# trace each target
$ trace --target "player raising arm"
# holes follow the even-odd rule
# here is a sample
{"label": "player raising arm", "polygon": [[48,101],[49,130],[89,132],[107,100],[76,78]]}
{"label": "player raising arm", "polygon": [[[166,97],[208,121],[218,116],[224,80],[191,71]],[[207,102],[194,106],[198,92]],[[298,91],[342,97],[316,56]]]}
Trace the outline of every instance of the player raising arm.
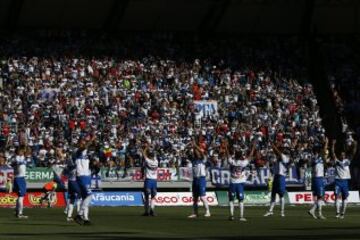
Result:
{"label": "player raising arm", "polygon": [[65,171],[68,178],[68,202],[67,209],[64,211],[67,215],[67,221],[69,222],[73,221],[73,212],[75,203],[76,203],[77,209],[77,213],[79,213],[81,208],[81,201],[80,196],[81,198],[81,192],[78,183],[76,179],[76,166],[73,160],[69,159],[66,164],[66,166]]}
{"label": "player raising arm", "polygon": [[230,179],[230,183],[228,192],[229,202],[230,213],[229,220],[234,221],[234,201],[236,197],[239,202],[240,216],[239,221],[247,221],[244,217],[244,202],[243,204],[244,196],[244,185],[249,175],[249,166],[253,156],[255,149],[255,144],[253,144],[252,148],[248,156],[238,151],[235,153],[235,157],[234,159],[230,157],[227,148],[228,162],[231,176]]}
{"label": "player raising arm", "polygon": [[145,211],[143,215],[144,216],[155,216],[155,199],[157,192],[157,178],[158,176],[157,172],[158,166],[158,161],[154,153],[154,151],[149,149],[149,147],[146,147],[142,152],[144,159],[144,172],[145,176],[144,187],[144,197],[145,201],[144,203]]}
{"label": "player raising arm", "polygon": [[[341,152],[340,157],[341,158],[338,158],[335,152],[335,148],[336,140],[333,140],[331,149],[332,159],[332,163],[335,167],[335,189],[334,193],[336,198],[335,204],[336,212],[336,218],[338,218],[343,219],[345,215],[347,204],[347,199],[349,195],[349,180],[351,179],[350,170],[350,164],[351,162],[344,151]],[[340,196],[341,194],[342,202],[340,207],[340,205]]]}
{"label": "player raising arm", "polygon": [[206,157],[204,154],[202,149],[193,141],[192,143],[192,147],[193,149],[191,159],[193,174],[192,190],[193,200],[193,213],[189,216],[187,217],[191,218],[195,218],[198,217],[198,202],[199,198],[203,203],[206,210],[205,217],[209,217],[211,216],[208,203],[206,199]]}
{"label": "player raising arm", "polygon": [[271,195],[271,199],[269,211],[264,215],[265,217],[273,215],[273,210],[275,206],[276,200],[276,195],[278,194],[280,198],[281,212],[281,217],[285,217],[284,208],[285,206],[284,195],[286,191],[286,183],[285,179],[288,172],[289,165],[291,164],[290,157],[290,151],[288,148],[284,148],[284,150],[280,151],[276,145],[272,143],[272,146],[273,150],[277,157],[277,159],[274,164],[274,177],[272,190]]}
{"label": "player raising arm", "polygon": [[80,211],[76,217],[75,216],[75,221],[79,224],[90,225],[91,223],[89,219],[89,207],[91,200],[91,178],[90,161],[88,157],[88,148],[96,138],[95,134],[88,142],[86,139],[80,139],[79,146],[75,156],[76,174],[76,178],[81,194],[82,201]]}
{"label": "player raising arm", "polygon": [[[322,207],[324,204],[323,200],[325,192],[324,189],[325,188],[324,183],[324,168],[325,170],[324,164],[328,162],[327,159],[328,139],[325,137],[323,144],[323,148],[322,149],[319,145],[318,147],[313,147],[313,152],[311,161],[312,171],[312,179],[313,195],[314,203],[312,207],[308,212],[313,218],[326,219],[323,215],[322,212]],[[319,216],[317,217],[315,213],[315,212],[317,208]]]}
{"label": "player raising arm", "polygon": [[26,182],[25,178],[26,172],[26,167],[25,152],[23,148],[19,148],[15,157],[11,164],[14,169],[14,182],[13,187],[14,192],[16,192],[18,196],[16,203],[16,217],[20,219],[26,219],[29,217],[24,215],[23,214],[23,210],[24,204],[23,204],[25,193],[26,195]]}

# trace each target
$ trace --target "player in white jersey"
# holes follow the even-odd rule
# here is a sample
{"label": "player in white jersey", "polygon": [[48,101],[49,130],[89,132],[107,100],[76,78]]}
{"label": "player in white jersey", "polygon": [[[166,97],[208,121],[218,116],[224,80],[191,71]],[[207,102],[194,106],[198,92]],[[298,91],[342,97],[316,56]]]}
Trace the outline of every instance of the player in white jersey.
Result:
{"label": "player in white jersey", "polygon": [[157,181],[158,175],[157,171],[159,162],[158,161],[153,151],[151,151],[147,146],[142,152],[144,159],[144,173],[145,177],[144,186],[144,197],[145,201],[144,203],[145,211],[143,215],[144,216],[155,216],[155,199],[157,192]]}
{"label": "player in white jersey", "polygon": [[204,216],[209,217],[211,216],[208,203],[206,199],[206,164],[207,160],[205,155],[200,147],[194,141],[192,144],[193,149],[191,159],[193,175],[192,189],[193,201],[193,213],[187,217],[190,218],[194,218],[198,217],[198,205],[199,197],[202,202],[205,208],[206,212]]}
{"label": "player in white jersey", "polygon": [[79,213],[81,208],[81,201],[80,196],[81,198],[81,192],[78,184],[76,178],[76,166],[74,162],[70,159],[66,162],[66,167],[64,172],[68,179],[68,199],[67,206],[65,210],[65,214],[67,215],[67,220],[68,222],[73,221],[72,215],[73,216],[74,205],[76,202],[77,209],[77,213]]}
{"label": "player in white jersey", "polygon": [[[313,154],[311,158],[312,174],[312,181],[313,197],[314,203],[312,207],[308,212],[313,218],[326,219],[322,213],[322,207],[324,203],[323,199],[325,194],[325,186],[324,182],[325,170],[325,165],[328,161],[327,151],[328,147],[328,140],[326,137],[323,144],[323,149],[319,146],[313,148]],[[318,217],[315,212],[317,208],[318,212]]]}
{"label": "player in white jersey", "polygon": [[79,146],[78,150],[77,150],[75,155],[76,175],[76,179],[80,190],[81,196],[82,201],[80,211],[76,217],[75,216],[75,221],[79,224],[90,225],[91,223],[89,219],[89,207],[91,200],[91,195],[92,193],[90,188],[91,186],[91,178],[90,161],[88,157],[88,148],[92,143],[95,140],[96,136],[94,135],[91,140],[87,141],[84,139],[80,139]]}
{"label": "player in white jersey", "polygon": [[[348,200],[347,199],[349,195],[349,181],[351,178],[350,171],[350,167],[351,161],[344,151],[342,151],[339,158],[336,156],[335,149],[336,140],[333,140],[331,151],[332,155],[332,162],[335,167],[335,189],[334,193],[336,198],[335,204],[336,212],[336,218],[344,219],[345,214]],[[342,203],[340,203],[340,195],[342,200]]]}
{"label": "player in white jersey", "polygon": [[[249,167],[255,150],[255,146],[254,144],[248,156],[239,152],[235,152],[235,158],[228,157],[228,162],[230,170],[231,177],[230,178],[230,182],[228,194],[229,200],[229,205],[230,213],[229,220],[234,221],[234,201],[236,197],[239,202],[240,216],[239,221],[246,221],[246,218],[244,218],[244,202],[243,204],[244,196],[244,184],[250,174]],[[229,153],[228,154],[229,157]]]}
{"label": "player in white jersey", "polygon": [[24,153],[25,153],[24,149],[23,148],[19,148],[15,157],[11,164],[14,169],[14,192],[16,192],[18,196],[16,203],[16,217],[22,219],[26,219],[29,217],[24,215],[23,216],[23,212],[24,202],[23,204],[25,193],[26,195],[26,182],[25,178],[26,172],[26,161]]}
{"label": "player in white jersey", "polygon": [[273,187],[272,187],[270,207],[268,212],[264,215],[265,217],[273,215],[273,210],[275,206],[276,202],[276,195],[278,194],[280,198],[281,213],[281,217],[285,217],[285,204],[284,195],[286,191],[286,182],[285,180],[288,173],[288,169],[290,164],[291,164],[290,157],[290,153],[289,149],[285,148],[284,149],[282,153],[278,148],[278,147],[273,144],[272,143],[272,147],[274,152],[277,156],[277,160],[274,164],[274,170],[273,168],[274,174]]}

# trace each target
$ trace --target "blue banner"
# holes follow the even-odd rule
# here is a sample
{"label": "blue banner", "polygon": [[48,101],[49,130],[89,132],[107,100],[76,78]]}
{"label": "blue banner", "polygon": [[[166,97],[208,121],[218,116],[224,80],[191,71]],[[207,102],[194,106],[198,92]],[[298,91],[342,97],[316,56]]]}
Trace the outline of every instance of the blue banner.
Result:
{"label": "blue banner", "polygon": [[[216,186],[222,187],[223,186],[228,186],[230,182],[230,173],[229,169],[225,168],[210,168],[210,175],[211,183]],[[245,185],[250,186],[267,186],[267,183],[272,174],[270,168],[263,167],[265,168],[260,168],[256,170],[256,174],[249,176]],[[288,174],[286,178],[286,183],[294,185],[304,186],[304,179],[299,177],[298,169],[294,166],[289,169]],[[332,184],[334,181],[334,168],[328,168],[326,171],[325,184],[328,185]]]}
{"label": "blue banner", "polygon": [[92,195],[91,205],[94,206],[143,206],[142,192],[93,192]]}

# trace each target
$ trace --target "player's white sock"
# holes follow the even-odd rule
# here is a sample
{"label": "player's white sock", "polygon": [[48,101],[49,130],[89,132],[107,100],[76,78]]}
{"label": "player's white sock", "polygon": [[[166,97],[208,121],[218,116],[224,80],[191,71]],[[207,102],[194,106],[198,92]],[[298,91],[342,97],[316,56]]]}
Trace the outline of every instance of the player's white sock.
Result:
{"label": "player's white sock", "polygon": [[243,218],[244,212],[244,205],[243,201],[240,201],[239,204],[240,214],[240,218]]}
{"label": "player's white sock", "polygon": [[210,212],[209,211],[209,206],[205,196],[203,197],[201,197],[201,201],[202,201],[204,206],[206,210],[206,213]]}
{"label": "player's white sock", "polygon": [[336,214],[340,214],[340,210],[341,204],[339,199],[336,199],[335,203],[336,209]]}
{"label": "player's white sock", "polygon": [[67,207],[67,217],[70,218],[71,218],[73,213],[74,205],[73,203],[69,203]]}
{"label": "player's white sock", "polygon": [[91,200],[91,195],[87,196],[82,202],[81,210],[80,212],[82,213],[84,220],[89,220],[89,207]]}
{"label": "player's white sock", "polygon": [[284,197],[281,197],[280,200],[281,210],[281,214],[285,214],[284,213],[285,204]]}
{"label": "player's white sock", "polygon": [[68,212],[70,201],[70,199],[67,199],[66,202],[66,207],[64,211],[65,214],[69,213]]}
{"label": "player's white sock", "polygon": [[155,208],[155,198],[152,198],[150,203],[150,207],[153,212]]}
{"label": "player's white sock", "polygon": [[79,213],[81,209],[82,201],[82,199],[77,199],[76,202],[77,209],[77,213]]}
{"label": "player's white sock", "polygon": [[318,205],[317,201],[316,203],[315,201],[310,210],[310,212],[314,212],[316,209]]}
{"label": "player's white sock", "polygon": [[18,197],[17,202],[17,213],[18,215],[22,215],[23,213],[23,201],[24,197]]}
{"label": "player's white sock", "polygon": [[342,201],[342,205],[341,214],[344,215],[345,215],[347,204],[348,203],[347,199],[346,199]]}
{"label": "player's white sock", "polygon": [[234,201],[229,201],[230,216],[233,216],[234,214]]}
{"label": "player's white sock", "polygon": [[318,199],[317,202],[317,206],[319,215],[321,216],[322,214],[322,209],[323,203],[322,199]]}
{"label": "player's white sock", "polygon": [[270,205],[269,212],[273,212],[273,210],[275,206],[275,202],[271,202]]}

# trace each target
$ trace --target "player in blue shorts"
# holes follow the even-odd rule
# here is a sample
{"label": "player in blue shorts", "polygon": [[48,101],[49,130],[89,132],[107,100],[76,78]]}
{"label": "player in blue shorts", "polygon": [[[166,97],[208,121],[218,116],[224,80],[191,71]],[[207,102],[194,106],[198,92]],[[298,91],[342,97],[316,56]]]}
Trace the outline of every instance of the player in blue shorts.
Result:
{"label": "player in blue shorts", "polygon": [[144,199],[145,199],[144,203],[145,211],[143,215],[144,216],[154,216],[156,215],[154,210],[155,208],[155,199],[157,192],[157,181],[158,175],[157,171],[158,167],[158,161],[153,151],[146,147],[142,152],[144,159],[144,172],[145,176],[144,187]]}
{"label": "player in blue shorts", "polygon": [[208,203],[206,199],[206,161],[207,163],[206,157],[201,148],[194,142],[192,143],[193,151],[193,155],[191,160],[192,164],[193,176],[192,188],[193,202],[193,213],[187,218],[194,218],[198,217],[198,205],[199,197],[200,199],[204,205],[206,211],[204,216],[206,217],[210,217],[211,216]]}
{"label": "player in blue shorts", "polygon": [[[336,218],[344,219],[345,215],[349,193],[349,182],[351,178],[350,169],[351,160],[349,155],[349,158],[344,151],[342,151],[339,158],[336,156],[335,149],[336,140],[333,140],[332,145],[331,151],[332,157],[332,162],[335,167],[335,189],[334,193],[336,198],[335,204],[336,210]],[[340,204],[340,198],[341,197],[342,201]]]}
{"label": "player in blue shorts", "polygon": [[228,149],[226,149],[228,157],[228,162],[230,170],[231,177],[230,178],[230,182],[228,194],[229,198],[229,203],[230,213],[229,220],[234,221],[234,200],[237,198],[239,202],[240,216],[239,221],[248,221],[244,217],[244,202],[243,204],[244,196],[244,185],[246,181],[250,174],[249,168],[255,149],[255,144],[253,146],[248,156],[247,156],[239,151],[235,152],[235,157],[234,159],[229,156]]}
{"label": "player in blue shorts", "polygon": [[13,190],[18,196],[16,203],[16,212],[15,214],[17,218],[22,219],[26,219],[29,217],[23,214],[24,202],[23,204],[25,193],[26,195],[26,182],[25,178],[26,174],[26,167],[25,150],[22,148],[17,148],[17,153],[14,159],[11,164],[14,170],[14,179]]}
{"label": "player in blue shorts", "polygon": [[76,179],[76,167],[75,163],[71,160],[69,160],[66,165],[65,172],[68,178],[68,203],[65,212],[67,216],[67,220],[68,222],[73,221],[72,217],[75,203],[76,203],[77,209],[77,213],[81,212],[80,211],[81,203],[81,194],[79,186]]}
{"label": "player in blue shorts", "polygon": [[91,200],[91,195],[92,193],[90,188],[91,186],[91,178],[90,161],[88,155],[88,148],[92,143],[95,140],[96,136],[94,135],[91,140],[87,141],[86,139],[80,139],[79,146],[78,150],[77,150],[75,155],[76,175],[76,180],[80,190],[81,196],[82,201],[80,211],[76,217],[75,216],[75,221],[79,224],[90,225],[91,223],[89,219],[89,207]]}
{"label": "player in blue shorts", "polygon": [[288,169],[291,163],[290,158],[290,151],[288,148],[284,148],[283,152],[281,152],[275,144],[272,144],[272,146],[273,150],[277,157],[277,159],[274,164],[274,177],[272,190],[271,195],[271,199],[269,211],[264,215],[265,217],[273,215],[273,210],[275,206],[276,200],[276,195],[278,194],[280,198],[281,213],[281,217],[285,217],[285,211],[284,213],[285,203],[284,196],[286,192],[286,183],[285,179],[288,173]]}
{"label": "player in blue shorts", "polygon": [[[322,207],[324,204],[323,200],[325,192],[324,188],[325,188],[324,180],[325,170],[325,165],[328,161],[327,151],[328,147],[328,139],[325,137],[323,144],[323,149],[319,146],[313,148],[313,152],[311,160],[312,172],[312,181],[313,195],[314,203],[312,207],[308,212],[313,218],[326,219],[322,213]],[[317,208],[318,212],[318,217],[315,212]]]}

